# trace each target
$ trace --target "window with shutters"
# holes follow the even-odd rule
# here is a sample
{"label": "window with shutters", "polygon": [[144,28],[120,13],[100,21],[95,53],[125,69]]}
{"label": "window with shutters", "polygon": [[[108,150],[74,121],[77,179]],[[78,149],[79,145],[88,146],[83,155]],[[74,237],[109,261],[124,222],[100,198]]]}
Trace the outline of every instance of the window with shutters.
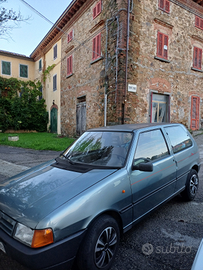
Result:
{"label": "window with shutters", "polygon": [[99,1],[93,9],[93,19],[97,17],[101,12],[102,5],[101,7],[102,4],[102,1]]}
{"label": "window with shutters", "polygon": [[101,57],[101,33],[99,34],[94,38],[93,39],[92,55],[92,60],[95,60]]}
{"label": "window with shutters", "polygon": [[43,70],[42,69],[42,59],[40,59],[39,62],[39,71]]}
{"label": "window with shutters", "polygon": [[193,58],[193,68],[200,70],[201,70],[202,62],[202,49],[198,48],[199,47],[194,47]]}
{"label": "window with shutters", "polygon": [[20,77],[24,78],[28,78],[28,66],[26,65],[20,64]]}
{"label": "window with shutters", "polygon": [[11,75],[11,62],[6,61],[2,61],[2,75]]}
{"label": "window with shutters", "polygon": [[197,16],[195,18],[195,26],[200,29],[203,30],[203,19]]}
{"label": "window with shutters", "polygon": [[68,57],[67,60],[67,76],[71,75],[72,73],[72,66],[73,64],[72,61],[73,63],[72,59],[72,55]]}
{"label": "window with shutters", "polygon": [[199,129],[199,110],[200,98],[196,96],[192,96],[191,99],[191,128],[192,130],[196,130]]}
{"label": "window with shutters", "polygon": [[67,39],[68,44],[73,38],[73,30],[71,30],[68,34]]}
{"label": "window with shutters", "polygon": [[158,32],[157,41],[157,57],[162,58],[167,60],[168,58],[168,35],[166,35],[162,33]]}
{"label": "window with shutters", "polygon": [[55,46],[53,48],[53,55],[54,61],[57,57],[57,44],[55,44]]}
{"label": "window with shutters", "polygon": [[169,13],[170,11],[170,2],[167,0],[159,0],[159,6],[158,4],[159,9],[163,10],[165,12]]}
{"label": "window with shutters", "polygon": [[53,91],[56,91],[57,89],[57,75],[56,73],[53,77]]}

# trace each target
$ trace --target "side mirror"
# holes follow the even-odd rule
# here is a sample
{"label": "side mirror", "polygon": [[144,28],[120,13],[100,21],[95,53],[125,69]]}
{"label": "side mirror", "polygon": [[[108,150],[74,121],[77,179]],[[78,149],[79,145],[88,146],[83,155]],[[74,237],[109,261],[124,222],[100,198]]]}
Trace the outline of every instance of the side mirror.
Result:
{"label": "side mirror", "polygon": [[140,163],[136,165],[132,165],[132,170],[138,170],[146,172],[152,172],[153,170],[153,164],[150,162],[146,162],[148,163],[142,162],[144,163]]}

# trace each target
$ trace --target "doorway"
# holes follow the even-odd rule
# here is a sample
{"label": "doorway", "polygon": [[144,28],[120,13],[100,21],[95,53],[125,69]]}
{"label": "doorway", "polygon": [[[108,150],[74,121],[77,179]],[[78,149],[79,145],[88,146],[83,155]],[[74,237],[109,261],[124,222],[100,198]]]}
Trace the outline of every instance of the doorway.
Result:
{"label": "doorway", "polygon": [[170,121],[169,112],[169,95],[163,95],[152,93],[151,94],[151,123],[158,122],[168,122]]}
{"label": "doorway", "polygon": [[78,102],[76,106],[76,132],[77,136],[80,136],[86,129],[86,97],[84,96],[77,99]]}
{"label": "doorway", "polygon": [[58,111],[54,106],[51,110],[51,132],[53,133],[57,133],[57,117]]}

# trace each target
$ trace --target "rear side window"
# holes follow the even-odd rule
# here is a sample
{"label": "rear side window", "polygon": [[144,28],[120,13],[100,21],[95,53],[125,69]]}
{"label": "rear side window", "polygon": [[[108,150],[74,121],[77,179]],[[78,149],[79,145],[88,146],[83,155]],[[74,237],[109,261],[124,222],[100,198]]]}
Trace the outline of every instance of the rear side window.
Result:
{"label": "rear side window", "polygon": [[183,150],[192,146],[192,142],[189,136],[185,130],[180,126],[175,126],[173,127],[166,127],[165,129],[167,133],[169,136],[172,146],[173,152],[176,153],[177,153]]}
{"label": "rear side window", "polygon": [[157,129],[158,130],[154,130],[146,132],[141,133],[139,136],[137,147],[135,154],[134,159],[138,160],[143,158],[147,159],[152,160],[152,161],[157,159],[162,158],[169,155],[169,151],[162,133],[161,130]]}

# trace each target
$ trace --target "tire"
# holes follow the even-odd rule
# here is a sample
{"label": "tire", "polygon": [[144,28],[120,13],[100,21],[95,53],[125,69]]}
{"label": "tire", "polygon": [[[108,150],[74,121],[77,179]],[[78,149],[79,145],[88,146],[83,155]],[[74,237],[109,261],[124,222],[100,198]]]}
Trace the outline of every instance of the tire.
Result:
{"label": "tire", "polygon": [[88,230],[86,235],[80,248],[77,258],[77,263],[79,270],[109,270],[115,258],[120,240],[120,232],[118,224],[115,219],[108,215],[104,215],[95,220]]}
{"label": "tire", "polygon": [[194,200],[195,197],[198,190],[199,182],[199,180],[198,175],[196,170],[192,169],[188,175],[186,183],[185,189],[181,194],[185,201],[190,201]]}

